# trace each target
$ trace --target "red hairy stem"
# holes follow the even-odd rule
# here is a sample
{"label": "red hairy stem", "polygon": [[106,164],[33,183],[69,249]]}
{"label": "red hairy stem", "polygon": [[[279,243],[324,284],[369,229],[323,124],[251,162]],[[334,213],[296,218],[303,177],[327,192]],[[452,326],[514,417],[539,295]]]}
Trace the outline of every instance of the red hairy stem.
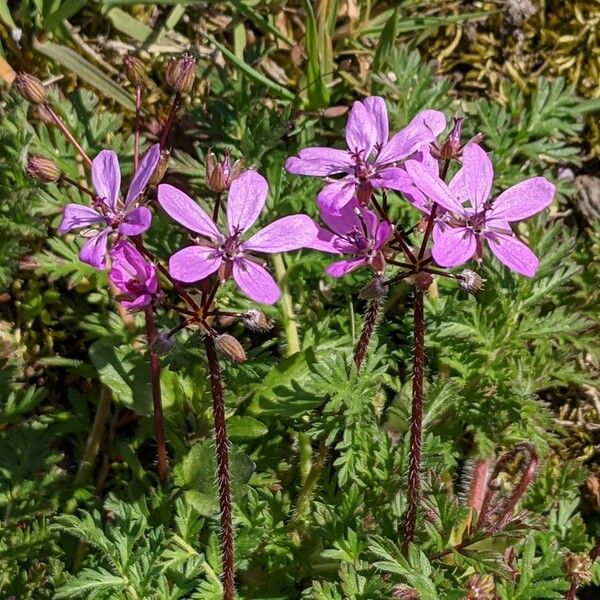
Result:
{"label": "red hairy stem", "polygon": [[377,324],[382,308],[382,298],[373,298],[368,301],[365,319],[359,340],[354,355],[354,362],[359,370],[361,367],[370,341]]}
{"label": "red hairy stem", "polygon": [[483,503],[489,482],[491,463],[490,459],[479,459],[475,461],[469,487],[469,492],[467,500],[467,506],[473,509],[477,515],[481,514]]}
{"label": "red hairy stem", "polygon": [[160,383],[160,361],[155,346],[157,338],[157,332],[154,317],[153,307],[148,305],[145,309],[145,315],[147,336],[150,360],[151,382],[155,431],[155,437],[157,448],[157,463],[159,480],[163,484],[167,481],[169,470],[166,446],[165,432]]}
{"label": "red hairy stem", "polygon": [[135,122],[134,145],[134,173],[138,171],[139,159],[140,128],[141,97],[141,84],[136,85],[135,108]]}
{"label": "red hairy stem", "polygon": [[566,596],[565,595],[566,600],[576,600],[577,583],[574,581],[572,581],[568,592]]}
{"label": "red hairy stem", "polygon": [[57,126],[89,166],[91,167],[92,161],[90,158],[77,141],[66,125],[54,110],[50,104],[46,102],[43,106],[46,109]]}
{"label": "red hairy stem", "polygon": [[235,592],[234,543],[233,523],[232,519],[233,513],[228,451],[228,444],[221,372],[214,340],[210,335],[204,335],[204,343],[209,367],[213,404],[217,469],[218,491],[220,514],[221,553],[223,572],[223,600],[234,600]]}
{"label": "red hairy stem", "polygon": [[412,401],[410,431],[410,445],[407,506],[402,525],[402,534],[403,538],[402,551],[406,555],[408,551],[409,544],[414,541],[417,517],[421,493],[421,462],[423,407],[423,393],[425,358],[424,335],[425,328],[424,315],[424,294],[422,290],[416,288],[414,307],[414,347]]}
{"label": "red hairy stem", "polygon": [[160,139],[160,147],[162,150],[165,146],[168,135],[173,123],[174,118],[177,111],[181,104],[180,98],[177,96],[174,97],[173,103],[166,122],[163,128]]}

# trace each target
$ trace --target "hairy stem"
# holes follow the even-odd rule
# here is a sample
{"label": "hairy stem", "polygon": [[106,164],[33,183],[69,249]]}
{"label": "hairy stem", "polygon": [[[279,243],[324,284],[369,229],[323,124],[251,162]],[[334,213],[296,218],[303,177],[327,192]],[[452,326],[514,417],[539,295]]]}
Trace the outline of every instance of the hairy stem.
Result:
{"label": "hairy stem", "polygon": [[58,115],[49,103],[44,103],[44,107],[48,112],[57,126],[65,136],[78,152],[88,165],[90,168],[93,162],[77,141],[69,130],[66,125]]}
{"label": "hairy stem", "polygon": [[173,123],[174,118],[177,111],[181,104],[181,102],[178,96],[176,96],[173,101],[167,120],[163,128],[159,143],[162,150],[165,146],[168,135]]}
{"label": "hairy stem", "polygon": [[134,142],[134,173],[137,172],[139,163],[139,154],[140,132],[140,123],[141,101],[141,85],[136,85],[135,108],[135,119]]}
{"label": "hairy stem", "polygon": [[155,433],[155,439],[157,447],[157,466],[159,479],[162,485],[167,481],[169,470],[166,448],[166,444],[164,420],[162,406],[160,379],[160,361],[155,346],[157,335],[155,320],[152,306],[145,307],[145,315],[150,364]]}
{"label": "hairy stem", "polygon": [[402,526],[403,543],[402,548],[404,555],[408,552],[409,543],[414,542],[417,517],[421,493],[421,460],[422,438],[424,370],[425,364],[424,331],[425,327],[424,318],[424,299],[422,290],[415,289],[414,316],[414,347],[413,370],[412,402],[410,432],[410,447],[409,462],[407,507]]}
{"label": "hairy stem", "polygon": [[281,292],[281,305],[283,309],[285,333],[288,345],[287,354],[290,355],[300,351],[300,344],[296,320],[295,317],[292,300],[287,283],[287,275],[285,265],[281,254],[273,254],[273,260],[276,276]]}
{"label": "hairy stem", "polygon": [[371,338],[375,330],[383,305],[382,298],[373,298],[368,301],[362,330],[354,355],[354,361],[358,369],[360,369],[364,360]]}
{"label": "hairy stem", "polygon": [[204,342],[209,368],[212,394],[215,432],[215,441],[217,465],[218,492],[220,511],[221,554],[223,571],[223,600],[234,600],[235,588],[234,545],[232,497],[228,453],[228,444],[221,372],[214,340],[210,335],[204,335]]}

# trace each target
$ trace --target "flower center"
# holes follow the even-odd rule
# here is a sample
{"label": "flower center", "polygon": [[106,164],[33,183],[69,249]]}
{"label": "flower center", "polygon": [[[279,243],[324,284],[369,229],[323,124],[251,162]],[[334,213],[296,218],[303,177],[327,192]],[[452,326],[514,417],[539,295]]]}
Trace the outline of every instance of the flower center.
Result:
{"label": "flower center", "polygon": [[220,248],[223,255],[224,260],[233,261],[239,253],[240,239],[241,232],[237,231],[227,239]]}

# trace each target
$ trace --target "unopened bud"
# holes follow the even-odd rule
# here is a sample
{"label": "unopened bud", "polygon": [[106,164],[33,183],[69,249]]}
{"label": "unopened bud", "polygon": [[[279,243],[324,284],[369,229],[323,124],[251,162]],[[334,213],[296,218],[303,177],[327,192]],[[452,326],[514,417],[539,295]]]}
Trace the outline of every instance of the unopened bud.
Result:
{"label": "unopened bud", "polygon": [[469,578],[466,585],[466,593],[463,600],[494,600],[495,596],[495,585],[493,577],[488,574],[484,575],[474,575]]}
{"label": "unopened bud", "polygon": [[171,58],[168,63],[166,69],[166,79],[169,85],[180,95],[189,93],[192,89],[196,74],[196,59],[190,54],[186,53],[178,57]]}
{"label": "unopened bud", "polygon": [[161,150],[160,157],[156,167],[149,180],[149,185],[157,186],[163,179],[166,173],[169,164],[171,151],[165,148]]}
{"label": "unopened bud", "polygon": [[464,290],[471,293],[475,293],[481,290],[483,286],[485,280],[477,273],[471,269],[465,269],[458,274],[458,282],[460,287]]}
{"label": "unopened bud", "polygon": [[215,337],[215,345],[218,351],[224,354],[234,362],[236,363],[240,363],[246,360],[246,354],[244,349],[237,339],[231,335],[227,334],[223,334]]}
{"label": "unopened bud", "polygon": [[272,323],[262,311],[255,309],[250,309],[244,314],[243,321],[247,328],[253,331],[262,332],[267,331],[273,327]]}
{"label": "unopened bud", "polygon": [[414,280],[416,289],[420,291],[426,291],[430,286],[433,282],[433,278],[431,274],[426,272],[421,271],[415,275]]}
{"label": "unopened bud", "polygon": [[125,74],[127,78],[132,84],[137,86],[142,85],[146,77],[146,72],[144,63],[138,57],[126,55],[123,59],[123,65]]}
{"label": "unopened bud", "polygon": [[47,99],[47,90],[41,81],[36,77],[28,73],[20,72],[15,79],[15,84],[19,92],[25,100],[33,104],[39,104],[45,102]]}
{"label": "unopened bud", "polygon": [[593,562],[589,555],[582,553],[578,553],[568,552],[563,559],[563,571],[568,580],[577,584],[582,584],[589,583],[592,579],[592,568]]}
{"label": "unopened bud", "polygon": [[363,299],[378,299],[383,298],[387,295],[388,291],[388,285],[383,277],[375,277],[367,284],[361,289],[359,293],[359,297]]}
{"label": "unopened bud", "polygon": [[164,355],[171,351],[175,345],[175,340],[173,335],[171,335],[169,331],[160,331],[157,335],[156,339],[153,345],[154,350],[159,354]]}
{"label": "unopened bud", "polygon": [[55,182],[61,177],[61,171],[57,165],[51,160],[45,157],[38,155],[28,155],[27,162],[25,169],[27,174],[38,181],[46,183]]}
{"label": "unopened bud", "polygon": [[219,163],[216,159],[215,155],[209,150],[206,159],[206,183],[208,188],[215,193],[222,193],[228,190],[235,179],[240,175],[242,167],[242,161],[238,160],[232,164],[229,150],[226,150],[223,158]]}

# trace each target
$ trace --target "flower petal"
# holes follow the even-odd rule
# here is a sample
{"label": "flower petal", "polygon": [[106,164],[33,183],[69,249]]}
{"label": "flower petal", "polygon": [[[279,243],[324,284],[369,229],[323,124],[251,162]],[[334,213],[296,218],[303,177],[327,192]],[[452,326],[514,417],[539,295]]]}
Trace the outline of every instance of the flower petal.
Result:
{"label": "flower petal", "polygon": [[362,102],[369,113],[376,132],[376,142],[380,147],[387,143],[389,134],[389,130],[387,108],[384,99],[378,96],[372,96],[364,99]]}
{"label": "flower petal", "polygon": [[276,283],[270,274],[261,266],[249,260],[243,258],[239,258],[234,261],[233,268],[233,277],[237,284],[245,295],[255,302],[266,304],[274,304],[280,298],[280,291]]}
{"label": "flower petal", "polygon": [[150,226],[152,218],[152,212],[146,207],[140,206],[129,213],[125,218],[123,223],[119,227],[119,232],[124,235],[133,236],[139,235],[147,230]]}
{"label": "flower petal", "polygon": [[435,224],[433,232],[433,240],[432,255],[436,263],[443,267],[454,267],[462,264],[468,261],[474,255],[476,248],[476,237],[470,229],[460,227],[454,228],[443,225]]}
{"label": "flower petal", "polygon": [[97,269],[104,269],[106,265],[106,253],[108,236],[111,232],[110,228],[106,228],[89,239],[81,248],[79,256],[81,261],[86,263]]}
{"label": "flower petal", "polygon": [[534,177],[521,182],[513,186],[499,195],[493,204],[490,213],[490,217],[496,219],[502,219],[511,222],[527,218],[545,209],[552,201],[555,190],[555,186],[543,177]]}
{"label": "flower petal", "polygon": [[116,153],[110,150],[102,150],[95,158],[92,162],[91,172],[93,183],[97,196],[105,200],[107,206],[116,211],[117,200],[120,192],[121,178],[119,163]]}
{"label": "flower petal", "polygon": [[151,304],[153,299],[151,294],[144,294],[137,297],[132,301],[122,300],[121,303],[126,310],[133,312],[139,310]]}
{"label": "flower petal", "polygon": [[158,200],[160,204],[170,217],[188,229],[195,232],[215,240],[221,240],[222,236],[214,222],[188,195],[176,188],[168,184],[162,184],[158,186]]}
{"label": "flower petal", "polygon": [[511,270],[517,273],[530,277],[534,276],[539,265],[539,260],[531,250],[522,242],[512,235],[496,234],[491,235],[485,235],[491,250],[496,257]]}
{"label": "flower petal", "polygon": [[230,234],[245,231],[254,224],[260,213],[265,203],[268,192],[268,185],[266,179],[254,170],[247,170],[235,179],[230,188],[227,201],[227,217]]}
{"label": "flower petal", "polygon": [[352,178],[346,178],[325,185],[317,197],[317,204],[320,211],[324,210],[333,215],[340,214],[342,209],[350,202],[355,195],[356,187]]}
{"label": "flower petal", "polygon": [[480,212],[490,193],[493,181],[493,166],[491,161],[484,150],[478,144],[470,143],[465,146],[463,153],[463,160],[462,175],[465,187],[472,205],[476,212]]}
{"label": "flower petal", "polygon": [[419,189],[432,200],[448,210],[455,212],[459,215],[463,213],[463,207],[453,195],[446,184],[438,177],[434,175],[420,163],[414,160],[410,160],[405,163],[405,168],[412,179],[415,186]]}
{"label": "flower petal", "polygon": [[335,245],[340,241],[345,241],[340,236],[320,226],[316,239],[306,247],[315,250],[336,254],[341,254],[340,250]]}
{"label": "flower petal", "polygon": [[356,212],[358,208],[358,201],[353,197],[350,201],[340,208],[339,211],[332,212],[328,207],[320,207],[319,213],[324,223],[334,232],[342,236],[346,235],[355,228],[361,228],[361,223]]}
{"label": "flower petal", "polygon": [[92,225],[97,223],[104,222],[104,217],[93,209],[89,207],[77,204],[67,204],[64,209],[62,221],[58,227],[58,234],[64,234],[74,229],[78,229]]}
{"label": "flower petal", "polygon": [[294,250],[308,246],[317,239],[318,231],[318,227],[314,221],[307,215],[291,215],[277,220],[260,230],[247,241],[240,245],[243,250],[247,250],[272,253],[273,252],[282,252]]}
{"label": "flower petal", "polygon": [[292,157],[288,158],[285,164],[286,170],[290,173],[299,175],[320,176],[328,176],[340,173],[351,172],[353,167],[350,155],[346,150],[342,150],[324,147],[313,147],[304,149],[300,151],[297,157]]}
{"label": "flower petal", "polygon": [[173,278],[179,281],[187,283],[193,283],[204,279],[216,271],[222,263],[222,255],[211,248],[197,245],[184,248],[180,250],[170,257],[169,262],[169,272]]}
{"label": "flower petal", "polygon": [[149,181],[160,159],[160,144],[154,144],[146,153],[141,160],[137,170],[132,179],[125,202],[126,207],[132,202],[143,192]]}
{"label": "flower petal", "polygon": [[349,115],[345,131],[346,142],[349,150],[359,154],[365,159],[371,154],[377,138],[377,131],[372,121],[371,116],[364,104],[357,100],[353,105]]}
{"label": "flower petal", "polygon": [[408,174],[405,169],[397,167],[386,167],[378,172],[376,176],[371,179],[371,183],[374,188],[383,189],[391,189],[403,192],[412,188],[413,184],[412,178]]}
{"label": "flower petal", "polygon": [[333,277],[339,278],[367,264],[367,258],[364,257],[338,261],[331,264],[326,268],[326,273]]}

